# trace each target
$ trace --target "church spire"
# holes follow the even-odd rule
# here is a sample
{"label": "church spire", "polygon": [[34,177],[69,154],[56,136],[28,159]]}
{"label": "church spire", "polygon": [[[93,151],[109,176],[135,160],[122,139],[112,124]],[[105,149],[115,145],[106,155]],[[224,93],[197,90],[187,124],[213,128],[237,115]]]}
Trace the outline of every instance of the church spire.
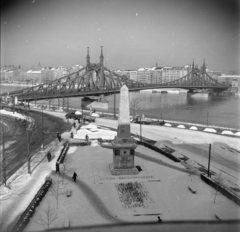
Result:
{"label": "church spire", "polygon": [[203,62],[203,67],[202,68],[204,72],[206,71],[205,58]]}
{"label": "church spire", "polygon": [[103,50],[103,46],[101,46],[101,49],[100,62],[103,67],[104,61]]}
{"label": "church spire", "polygon": [[194,60],[193,58],[192,67],[192,71],[194,71]]}
{"label": "church spire", "polygon": [[90,60],[89,51],[89,47],[87,47],[87,53],[86,62],[86,66],[89,66],[90,64]]}

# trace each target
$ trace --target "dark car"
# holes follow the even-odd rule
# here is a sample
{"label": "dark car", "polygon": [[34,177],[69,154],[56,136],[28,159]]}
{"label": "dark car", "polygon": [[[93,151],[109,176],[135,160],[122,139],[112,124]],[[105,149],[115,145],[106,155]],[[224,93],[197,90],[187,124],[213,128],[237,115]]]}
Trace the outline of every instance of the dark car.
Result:
{"label": "dark car", "polygon": [[65,116],[66,119],[75,119],[76,120],[82,118],[82,115],[76,114],[74,113],[77,111],[70,111],[72,112],[68,112]]}

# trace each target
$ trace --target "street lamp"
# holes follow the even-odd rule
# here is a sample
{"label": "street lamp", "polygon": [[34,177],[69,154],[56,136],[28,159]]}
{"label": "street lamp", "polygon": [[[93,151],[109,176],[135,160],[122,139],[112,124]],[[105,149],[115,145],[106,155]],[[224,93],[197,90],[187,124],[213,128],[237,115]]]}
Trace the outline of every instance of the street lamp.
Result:
{"label": "street lamp", "polygon": [[209,155],[208,168],[208,177],[210,177],[210,165],[211,151],[211,143],[209,146]]}
{"label": "street lamp", "polygon": [[83,101],[81,104],[82,114],[82,118],[83,116]]}
{"label": "street lamp", "polygon": [[140,140],[142,143],[142,120],[140,115]]}
{"label": "street lamp", "polygon": [[44,146],[44,132],[43,125],[44,127],[43,122],[43,104],[41,108],[42,108],[42,150]]}

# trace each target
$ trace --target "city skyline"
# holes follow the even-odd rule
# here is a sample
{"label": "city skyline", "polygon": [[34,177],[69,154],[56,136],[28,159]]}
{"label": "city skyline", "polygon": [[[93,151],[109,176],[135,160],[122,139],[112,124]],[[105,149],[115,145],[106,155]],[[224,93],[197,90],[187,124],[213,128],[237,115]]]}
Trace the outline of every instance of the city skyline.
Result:
{"label": "city skyline", "polygon": [[239,7],[238,1],[214,0],[209,1],[185,0],[176,1],[172,0],[150,1],[113,1],[101,0],[97,1],[31,0],[23,0],[19,1],[3,1],[1,11],[1,65],[13,64],[28,68],[40,61],[42,67],[70,66],[86,64],[87,47],[90,47],[90,55],[92,64],[99,62],[100,46],[103,46],[104,63],[111,69],[134,69],[155,66],[156,62],[160,66],[182,66],[191,63],[193,59],[195,63],[201,66],[204,59],[211,70],[232,71],[239,71],[239,15],[238,11]]}

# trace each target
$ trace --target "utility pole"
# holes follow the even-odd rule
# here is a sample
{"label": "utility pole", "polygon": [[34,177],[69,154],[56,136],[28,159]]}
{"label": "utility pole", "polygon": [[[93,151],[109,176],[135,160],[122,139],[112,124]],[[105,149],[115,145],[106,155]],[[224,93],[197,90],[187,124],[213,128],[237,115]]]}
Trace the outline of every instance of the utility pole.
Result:
{"label": "utility pole", "polygon": [[209,146],[209,156],[208,169],[208,177],[210,177],[210,164],[211,150],[211,143]]}
{"label": "utility pole", "polygon": [[42,150],[44,147],[44,130],[43,117],[43,104],[42,106]]}
{"label": "utility pole", "polygon": [[[30,145],[29,134],[29,130],[30,129],[26,128],[27,142],[27,149],[28,163],[28,174],[31,174],[31,170],[30,159]],[[28,124],[27,127],[29,126]]]}
{"label": "utility pole", "polygon": [[208,117],[209,113],[207,113],[207,127],[208,125]]}
{"label": "utility pole", "polygon": [[4,184],[6,187],[6,173],[5,158],[5,144],[4,131],[3,122],[1,122],[2,128],[1,127],[2,142],[2,153],[1,157],[2,165],[2,175]]}
{"label": "utility pole", "polygon": [[30,80],[28,78],[27,82],[27,86],[28,98],[28,111],[29,109],[29,93],[28,84]]}
{"label": "utility pole", "polygon": [[69,112],[69,98],[67,98],[67,112]]}
{"label": "utility pole", "polygon": [[142,143],[142,120],[140,115],[140,140]]}
{"label": "utility pole", "polygon": [[115,89],[114,92],[114,120],[116,117],[116,102]]}

